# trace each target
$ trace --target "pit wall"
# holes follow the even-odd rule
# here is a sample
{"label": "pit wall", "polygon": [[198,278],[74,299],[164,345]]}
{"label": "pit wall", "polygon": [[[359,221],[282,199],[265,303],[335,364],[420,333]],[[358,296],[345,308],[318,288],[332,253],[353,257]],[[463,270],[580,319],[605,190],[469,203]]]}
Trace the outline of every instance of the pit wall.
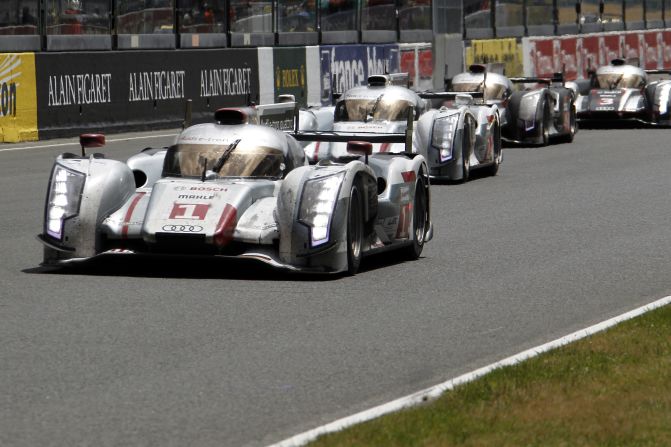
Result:
{"label": "pit wall", "polygon": [[257,103],[272,103],[281,94],[293,94],[302,106],[331,105],[332,92],[340,92],[365,83],[370,74],[404,71],[411,73],[413,84],[419,88],[430,88],[433,71],[432,45],[428,43],[413,44],[354,45],[233,49],[43,53],[0,53],[0,143],[73,136],[83,132],[115,132],[176,127],[182,124],[187,99],[192,99],[193,123],[210,121],[217,108],[246,105],[251,101]]}

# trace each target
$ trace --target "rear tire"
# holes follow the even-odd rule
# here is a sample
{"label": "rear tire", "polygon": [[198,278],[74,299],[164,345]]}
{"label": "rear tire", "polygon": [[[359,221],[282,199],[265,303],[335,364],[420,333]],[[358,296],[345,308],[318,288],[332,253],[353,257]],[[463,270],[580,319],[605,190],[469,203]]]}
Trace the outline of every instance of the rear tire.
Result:
{"label": "rear tire", "polygon": [[363,206],[360,189],[356,183],[351,187],[347,221],[347,248],[348,274],[353,275],[358,271],[361,263],[364,234],[363,211]]}
{"label": "rear tire", "polygon": [[575,107],[571,107],[570,118],[570,124],[569,133],[563,136],[561,139],[562,142],[570,143],[573,142],[575,135],[577,131],[577,119]]}
{"label": "rear tire", "polygon": [[415,186],[415,195],[413,203],[413,223],[412,244],[406,248],[406,255],[408,259],[415,260],[419,258],[422,252],[428,229],[429,216],[428,209],[428,198],[423,177],[419,176]]}

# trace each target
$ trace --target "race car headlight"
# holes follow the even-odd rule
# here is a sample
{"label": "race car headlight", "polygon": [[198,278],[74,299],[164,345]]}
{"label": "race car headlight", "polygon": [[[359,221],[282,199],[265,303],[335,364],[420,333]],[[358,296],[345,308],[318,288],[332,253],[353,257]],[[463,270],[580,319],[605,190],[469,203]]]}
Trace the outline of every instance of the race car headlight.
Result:
{"label": "race car headlight", "polygon": [[60,165],[56,164],[53,170],[46,207],[45,220],[45,233],[59,240],[62,240],[63,224],[65,220],[77,215],[78,211],[85,179],[84,174],[69,170]]}
{"label": "race car headlight", "polygon": [[436,119],[433,124],[431,145],[436,148],[440,151],[441,162],[451,158],[451,156],[453,139],[457,128],[459,117],[458,113],[437,119]]}
{"label": "race car headlight", "polygon": [[343,172],[337,174],[326,176],[320,178],[308,180],[305,184],[302,195],[299,213],[299,221],[310,227],[311,239],[311,246],[314,247],[328,242],[332,217],[335,205],[345,173]]}

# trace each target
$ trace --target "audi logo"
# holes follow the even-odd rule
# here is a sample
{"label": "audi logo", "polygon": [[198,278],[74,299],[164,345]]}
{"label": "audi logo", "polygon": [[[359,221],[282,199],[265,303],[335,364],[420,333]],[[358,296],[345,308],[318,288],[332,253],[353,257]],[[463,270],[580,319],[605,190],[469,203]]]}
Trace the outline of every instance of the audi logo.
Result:
{"label": "audi logo", "polygon": [[195,233],[203,231],[203,227],[196,225],[163,225],[162,230],[167,232],[184,233]]}

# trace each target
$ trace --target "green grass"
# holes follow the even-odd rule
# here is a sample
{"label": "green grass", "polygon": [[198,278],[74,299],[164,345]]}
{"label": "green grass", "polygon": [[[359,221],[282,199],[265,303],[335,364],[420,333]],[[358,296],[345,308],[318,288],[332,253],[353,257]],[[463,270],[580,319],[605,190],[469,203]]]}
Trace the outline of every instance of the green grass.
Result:
{"label": "green grass", "polygon": [[310,446],[594,446],[671,446],[671,306],[666,306],[603,332],[511,367],[499,369],[478,380],[460,387],[427,404],[383,417],[341,432],[322,436]]}

